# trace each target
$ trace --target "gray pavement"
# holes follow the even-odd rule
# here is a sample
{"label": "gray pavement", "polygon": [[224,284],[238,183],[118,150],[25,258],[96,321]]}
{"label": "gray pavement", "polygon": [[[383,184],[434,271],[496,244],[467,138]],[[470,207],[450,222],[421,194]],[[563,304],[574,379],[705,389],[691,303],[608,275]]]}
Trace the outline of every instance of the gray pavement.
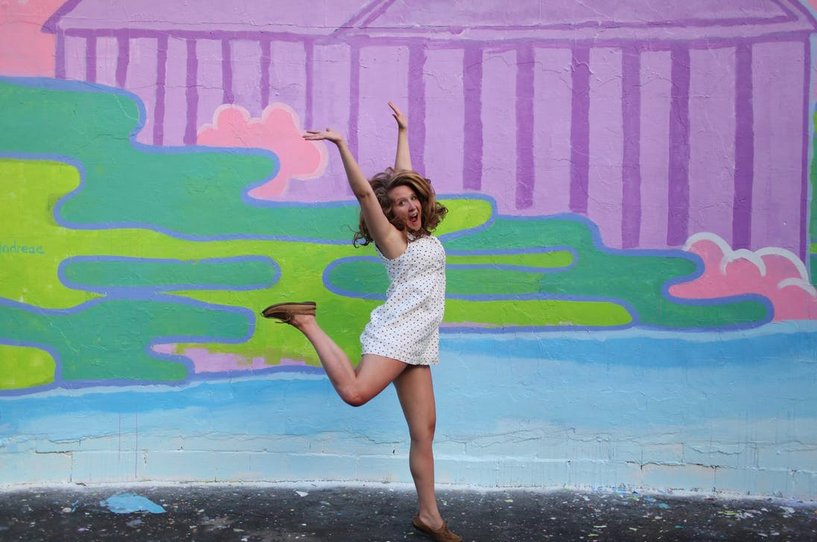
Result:
{"label": "gray pavement", "polygon": [[[242,484],[91,486],[0,488],[0,541],[200,541],[272,542],[285,541],[391,542],[429,540],[410,525],[415,511],[415,496],[410,486],[382,484],[344,486],[304,483],[275,485]],[[645,494],[628,491],[600,491],[550,490],[546,491],[449,489],[439,489],[440,507],[451,528],[467,541],[732,541],[817,541],[817,503],[762,498],[740,499],[701,495]]]}

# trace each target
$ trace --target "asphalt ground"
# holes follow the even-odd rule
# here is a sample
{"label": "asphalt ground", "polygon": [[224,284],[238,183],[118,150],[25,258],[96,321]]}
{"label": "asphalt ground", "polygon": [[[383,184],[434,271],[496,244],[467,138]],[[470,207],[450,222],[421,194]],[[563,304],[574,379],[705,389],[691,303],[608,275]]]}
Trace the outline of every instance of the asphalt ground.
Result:
{"label": "asphalt ground", "polygon": [[[430,539],[412,527],[411,520],[416,511],[416,498],[411,486],[387,484],[332,485],[315,483],[285,484],[113,485],[0,488],[0,541],[168,541],[305,542],[422,541]],[[589,491],[567,490],[484,490],[442,487],[438,491],[440,508],[451,529],[468,541],[698,541],[803,541],[817,541],[817,502],[802,502],[771,498],[736,498],[732,496],[638,492],[619,490]]]}

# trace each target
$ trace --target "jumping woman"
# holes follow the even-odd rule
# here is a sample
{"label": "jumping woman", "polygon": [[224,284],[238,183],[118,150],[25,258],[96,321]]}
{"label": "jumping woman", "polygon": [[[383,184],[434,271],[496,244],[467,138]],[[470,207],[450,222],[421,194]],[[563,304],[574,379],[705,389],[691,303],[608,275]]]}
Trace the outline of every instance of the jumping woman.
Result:
{"label": "jumping woman", "polygon": [[281,303],[268,307],[262,314],[294,326],[312,343],[333,386],[343,400],[353,406],[362,406],[393,382],[409,429],[411,442],[409,462],[419,501],[419,511],[413,520],[414,527],[440,542],[460,542],[462,538],[449,530],[438,509],[435,493],[433,443],[436,420],[435,403],[430,366],[439,362],[439,326],[443,317],[445,297],[445,252],[440,242],[431,234],[448,211],[437,200],[430,181],[412,170],[407,133],[407,119],[395,105],[389,102],[398,128],[397,152],[394,166],[367,181],[341,134],[328,128],[324,131],[308,130],[304,138],[311,141],[326,140],[336,144],[351,188],[360,205],[360,223],[353,242],[373,243],[386,268],[390,281],[385,303],[374,310],[361,336],[362,357],[356,369],[346,355],[315,321],[316,307],[315,302]]}

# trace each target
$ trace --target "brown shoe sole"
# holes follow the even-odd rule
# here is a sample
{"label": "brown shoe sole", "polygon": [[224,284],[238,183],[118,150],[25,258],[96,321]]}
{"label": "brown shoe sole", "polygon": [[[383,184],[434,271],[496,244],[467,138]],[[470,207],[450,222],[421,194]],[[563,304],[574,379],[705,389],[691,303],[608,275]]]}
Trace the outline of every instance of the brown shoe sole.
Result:
{"label": "brown shoe sole", "polygon": [[316,303],[311,301],[305,302],[289,302],[274,304],[264,309],[261,313],[264,318],[276,319],[280,320],[284,323],[290,323],[294,316],[302,314],[315,316],[316,312]]}

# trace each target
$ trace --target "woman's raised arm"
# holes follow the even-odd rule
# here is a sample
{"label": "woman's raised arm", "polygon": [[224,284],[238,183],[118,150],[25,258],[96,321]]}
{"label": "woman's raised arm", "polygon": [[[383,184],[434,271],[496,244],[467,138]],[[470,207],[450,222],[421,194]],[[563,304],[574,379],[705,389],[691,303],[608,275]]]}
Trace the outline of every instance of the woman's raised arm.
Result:
{"label": "woman's raised arm", "polygon": [[323,140],[331,141],[338,148],[345,170],[349,184],[360,205],[367,228],[384,256],[388,258],[394,258],[400,255],[405,250],[406,242],[399,231],[389,221],[384,213],[376,196],[368,180],[364,175],[341,134],[329,128],[322,131],[308,129],[303,139],[312,141]]}
{"label": "woman's raised arm", "polygon": [[359,200],[370,195],[374,196],[371,186],[351,153],[346,142],[340,133],[329,128],[325,130],[307,130],[304,139],[312,141],[323,140],[329,141],[335,144],[340,154],[345,170],[349,184],[355,196]]}
{"label": "woman's raised arm", "polygon": [[394,168],[396,171],[405,170],[412,170],[412,166],[407,133],[408,127],[408,122],[406,117],[393,102],[387,103],[392,110],[398,127],[398,135],[397,148]]}

